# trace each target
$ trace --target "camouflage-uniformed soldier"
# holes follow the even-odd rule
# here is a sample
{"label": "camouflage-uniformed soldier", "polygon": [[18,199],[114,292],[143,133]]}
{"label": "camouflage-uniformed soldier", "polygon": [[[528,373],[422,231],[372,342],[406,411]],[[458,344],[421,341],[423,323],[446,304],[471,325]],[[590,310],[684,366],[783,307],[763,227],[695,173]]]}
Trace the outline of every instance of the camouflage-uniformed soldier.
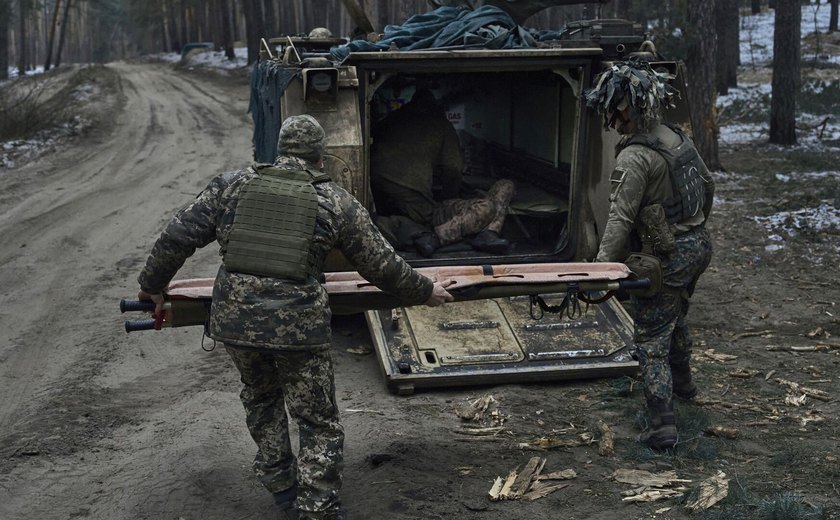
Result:
{"label": "camouflage-uniformed soldier", "polygon": [[[215,281],[208,335],[222,342],[240,373],[244,387],[241,394],[249,429],[258,449],[254,464],[255,474],[290,518],[313,519],[345,518],[338,495],[341,484],[343,433],[339,420],[330,353],[331,335],[328,296],[319,280],[328,251],[339,248],[355,265],[365,278],[410,304],[439,305],[453,298],[445,289],[449,281],[434,283],[408,266],[382,237],[359,202],[321,172],[325,132],[313,117],[306,115],[287,118],[281,128],[278,147],[281,154],[273,165],[258,165],[216,176],[195,200],[174,215],[158,239],[138,279],[142,297],[163,304],[162,292],[186,259],[197,249],[218,240],[223,258]],[[285,406],[300,428],[300,448],[297,460],[291,450]]]}
{"label": "camouflage-uniformed soldier", "polygon": [[705,223],[711,210],[714,188],[712,177],[689,138],[678,129],[659,122],[661,108],[668,105],[675,92],[648,63],[635,60],[616,64],[597,78],[596,86],[586,93],[587,103],[604,114],[605,127],[613,127],[623,135],[617,147],[616,167],[611,176],[610,212],[597,257],[598,261],[623,261],[627,256],[625,245],[632,236],[643,243],[643,251],[657,256],[663,262],[663,290],[650,297],[633,297],[635,328],[634,338],[644,381],[651,426],[638,439],[656,449],[673,447],[678,440],[671,396],[692,399],[698,392],[692,381],[689,363],[692,344],[685,319],[696,282],[711,260],[712,247]]}
{"label": "camouflage-uniformed soldier", "polygon": [[428,257],[439,247],[459,241],[469,236],[476,235],[471,242],[473,248],[493,253],[505,253],[511,244],[500,235],[509,204],[515,190],[513,183],[504,179],[497,181],[490,189],[486,197],[466,200],[450,197],[442,202],[436,201],[433,192],[433,177],[437,177],[442,184],[444,196],[457,194],[462,179],[463,161],[457,135],[430,90],[419,89],[405,106],[389,115],[376,127],[371,160],[372,188],[378,211],[385,215],[401,215],[420,225],[410,237],[419,253]]}

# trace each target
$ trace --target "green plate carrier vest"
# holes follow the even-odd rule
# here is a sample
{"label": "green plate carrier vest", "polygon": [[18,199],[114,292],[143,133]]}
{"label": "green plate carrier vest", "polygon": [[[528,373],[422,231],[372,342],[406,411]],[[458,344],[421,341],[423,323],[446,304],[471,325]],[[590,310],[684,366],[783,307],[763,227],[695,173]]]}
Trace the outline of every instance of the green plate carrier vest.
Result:
{"label": "green plate carrier vest", "polygon": [[223,255],[223,263],[228,271],[304,282],[308,275],[317,276],[310,260],[310,251],[318,210],[318,199],[314,184],[331,180],[326,174],[314,173],[307,170],[299,171],[286,170],[269,165],[254,165],[248,169],[257,175],[245,183],[241,190],[227,247]]}
{"label": "green plate carrier vest", "polygon": [[625,143],[624,147],[634,144],[639,144],[647,147],[659,153],[667,163],[674,194],[662,202],[667,221],[671,224],[676,224],[702,211],[705,198],[705,184],[700,172],[702,168],[702,159],[694,146],[684,133],[677,127],[670,125],[666,125],[680,137],[681,143],[675,148],[668,148],[660,139],[649,134],[636,134]]}

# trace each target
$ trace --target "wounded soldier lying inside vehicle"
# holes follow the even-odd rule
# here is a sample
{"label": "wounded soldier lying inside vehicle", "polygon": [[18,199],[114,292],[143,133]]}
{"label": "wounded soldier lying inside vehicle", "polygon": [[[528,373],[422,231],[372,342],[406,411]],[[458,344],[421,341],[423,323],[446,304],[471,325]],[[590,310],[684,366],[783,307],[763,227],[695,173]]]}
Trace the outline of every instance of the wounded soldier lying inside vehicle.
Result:
{"label": "wounded soldier lying inside vehicle", "polygon": [[[472,237],[470,243],[474,249],[500,255],[509,251],[511,243],[500,235],[510,201],[515,192],[514,183],[505,179],[497,180],[483,198],[463,199],[457,198],[462,177],[463,159],[456,132],[448,121],[442,108],[429,90],[418,90],[405,106],[389,115],[375,127],[371,161],[371,182],[374,198],[380,217],[377,222],[387,235],[394,237],[408,236],[419,254],[431,257],[438,248]],[[433,192],[433,178],[442,184],[443,202],[436,200]]]}

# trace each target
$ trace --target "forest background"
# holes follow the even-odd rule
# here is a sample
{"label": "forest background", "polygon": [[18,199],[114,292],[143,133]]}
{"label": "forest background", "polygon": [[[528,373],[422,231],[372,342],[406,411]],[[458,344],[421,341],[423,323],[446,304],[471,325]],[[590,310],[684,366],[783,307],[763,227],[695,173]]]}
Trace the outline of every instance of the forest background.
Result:
{"label": "forest background", "polygon": [[[399,24],[411,16],[452,0],[4,0],[0,0],[0,79],[59,66],[62,60],[80,63],[102,63],[161,52],[181,52],[188,43],[207,42],[233,60],[236,41],[247,48],[248,65],[259,59],[260,38],[284,35],[307,34],[313,27],[326,27],[337,36],[349,36],[357,27],[343,3],[355,3],[364,10],[376,31],[382,32],[388,24]],[[616,0],[605,4],[593,3],[548,8],[524,21],[524,27],[559,28],[571,21],[592,18],[623,18],[636,21],[648,30],[659,51],[668,58],[685,60],[687,67],[687,93],[695,141],[705,161],[712,169],[720,169],[715,93],[724,94],[738,83],[740,13],[758,13],[764,8],[776,9],[773,63],[774,70],[783,71],[773,76],[769,141],[787,146],[796,143],[796,100],[800,85],[801,44],[799,37],[802,21],[800,5],[812,0],[639,0]],[[828,33],[838,31],[838,0],[822,0],[831,13]]]}

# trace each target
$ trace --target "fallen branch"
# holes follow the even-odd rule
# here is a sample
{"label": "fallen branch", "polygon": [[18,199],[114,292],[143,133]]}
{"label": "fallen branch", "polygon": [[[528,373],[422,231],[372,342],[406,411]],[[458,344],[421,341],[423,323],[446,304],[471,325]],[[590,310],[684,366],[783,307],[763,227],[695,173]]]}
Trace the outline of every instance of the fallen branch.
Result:
{"label": "fallen branch", "polygon": [[462,435],[479,436],[495,436],[506,431],[504,427],[486,427],[484,428],[464,428],[456,430],[452,430],[454,433]]}
{"label": "fallen branch", "polygon": [[772,334],[772,330],[766,329],[768,330],[756,331],[751,331],[738,334],[733,337],[731,341],[738,341],[736,340],[752,337],[763,336],[767,334]]}
{"label": "fallen branch", "polygon": [[704,406],[719,406],[724,408],[748,410],[760,413],[778,413],[776,409],[769,405],[765,405],[763,408],[755,406],[736,403],[732,403],[719,400],[705,399],[695,399],[694,404]]}
{"label": "fallen branch", "polygon": [[788,387],[790,391],[797,393],[801,393],[806,396],[826,402],[831,401],[831,397],[827,392],[820,390],[802,386],[798,383],[778,378],[775,381],[780,384]]}
{"label": "fallen branch", "polygon": [[816,352],[829,350],[827,346],[822,346],[819,344],[815,346],[767,346],[766,349],[768,351],[776,351],[799,352]]}

